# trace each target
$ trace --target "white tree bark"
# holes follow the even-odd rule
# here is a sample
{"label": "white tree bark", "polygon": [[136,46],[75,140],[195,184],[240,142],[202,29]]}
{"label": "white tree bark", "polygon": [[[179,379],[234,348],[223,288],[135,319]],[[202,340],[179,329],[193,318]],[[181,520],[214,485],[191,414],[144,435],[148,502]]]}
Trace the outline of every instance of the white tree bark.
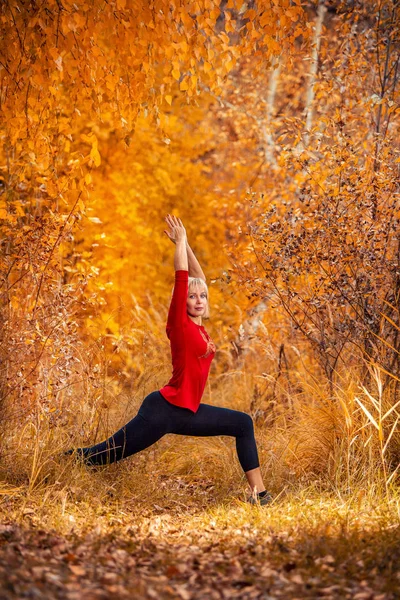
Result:
{"label": "white tree bark", "polygon": [[304,143],[300,142],[296,148],[299,154],[308,145],[310,137],[310,131],[312,127],[313,119],[314,88],[318,71],[318,61],[321,39],[322,27],[327,9],[325,5],[325,0],[319,0],[312,46],[312,53],[310,59],[310,70],[308,76],[308,86],[306,96],[306,101],[304,110],[305,120],[305,126]]}
{"label": "white tree bark", "polygon": [[274,112],[274,106],[277,86],[281,68],[281,60],[279,56],[273,58],[270,75],[267,99],[266,124],[264,131],[265,149],[265,157],[268,162],[276,166],[275,149],[275,144],[272,132],[273,131],[272,124],[272,120]]}

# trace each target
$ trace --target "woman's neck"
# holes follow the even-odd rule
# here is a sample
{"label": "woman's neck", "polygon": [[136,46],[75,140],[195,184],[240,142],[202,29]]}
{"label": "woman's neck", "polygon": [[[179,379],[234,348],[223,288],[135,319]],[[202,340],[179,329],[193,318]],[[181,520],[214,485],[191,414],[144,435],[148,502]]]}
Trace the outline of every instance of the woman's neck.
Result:
{"label": "woman's neck", "polygon": [[192,317],[192,316],[188,314],[188,317],[196,324],[201,326],[202,324],[202,317],[200,316],[196,317]]}

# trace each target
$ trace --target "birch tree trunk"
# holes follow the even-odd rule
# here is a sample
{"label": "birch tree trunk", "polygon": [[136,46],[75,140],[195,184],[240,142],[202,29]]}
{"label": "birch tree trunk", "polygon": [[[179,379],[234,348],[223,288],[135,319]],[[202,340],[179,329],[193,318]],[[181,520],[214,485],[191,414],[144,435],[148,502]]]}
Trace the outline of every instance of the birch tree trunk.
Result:
{"label": "birch tree trunk", "polygon": [[299,143],[297,147],[299,153],[309,144],[311,127],[313,122],[313,112],[314,88],[318,71],[318,61],[321,39],[322,27],[327,9],[323,0],[319,0],[315,25],[314,37],[312,44],[312,52],[310,60],[310,70],[308,76],[308,86],[306,96],[306,101],[304,109],[305,121],[305,131],[303,144]]}
{"label": "birch tree trunk", "polygon": [[274,112],[275,96],[281,68],[281,61],[280,57],[274,57],[271,67],[271,72],[269,80],[269,84],[267,100],[266,124],[264,129],[265,151],[265,158],[271,165],[276,165],[275,151],[275,147],[272,129],[272,120]]}

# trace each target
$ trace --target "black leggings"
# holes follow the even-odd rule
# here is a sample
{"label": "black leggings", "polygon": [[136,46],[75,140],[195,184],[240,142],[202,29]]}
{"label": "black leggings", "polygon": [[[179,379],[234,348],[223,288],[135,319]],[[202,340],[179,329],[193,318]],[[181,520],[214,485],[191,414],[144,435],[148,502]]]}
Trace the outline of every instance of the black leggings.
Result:
{"label": "black leggings", "polygon": [[108,439],[91,447],[77,449],[78,454],[82,455],[86,463],[96,465],[103,465],[120,460],[138,452],[152,445],[167,433],[194,436],[232,436],[236,438],[236,448],[239,461],[244,472],[257,468],[259,464],[252,417],[245,412],[204,404],[200,404],[198,411],[194,413],[189,409],[176,406],[167,401],[159,391],[153,391],[145,397],[136,416]]}

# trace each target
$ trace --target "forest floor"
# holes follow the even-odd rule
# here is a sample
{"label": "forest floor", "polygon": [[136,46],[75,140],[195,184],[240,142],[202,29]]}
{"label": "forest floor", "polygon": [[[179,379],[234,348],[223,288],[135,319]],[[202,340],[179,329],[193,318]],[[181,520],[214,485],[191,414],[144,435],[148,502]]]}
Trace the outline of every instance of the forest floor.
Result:
{"label": "forest floor", "polygon": [[0,599],[40,598],[69,600],[144,599],[270,599],[279,598],[298,599],[311,598],[369,600],[393,600],[400,597],[400,549],[399,498],[379,503],[361,493],[346,499],[304,491],[278,498],[269,507],[251,506],[234,496],[217,499],[211,481],[197,481],[195,491],[185,478],[178,477],[168,482],[161,495],[152,502],[143,497],[119,498],[90,502],[81,491],[57,496],[54,491],[31,493],[5,487],[2,491],[0,505]]}

